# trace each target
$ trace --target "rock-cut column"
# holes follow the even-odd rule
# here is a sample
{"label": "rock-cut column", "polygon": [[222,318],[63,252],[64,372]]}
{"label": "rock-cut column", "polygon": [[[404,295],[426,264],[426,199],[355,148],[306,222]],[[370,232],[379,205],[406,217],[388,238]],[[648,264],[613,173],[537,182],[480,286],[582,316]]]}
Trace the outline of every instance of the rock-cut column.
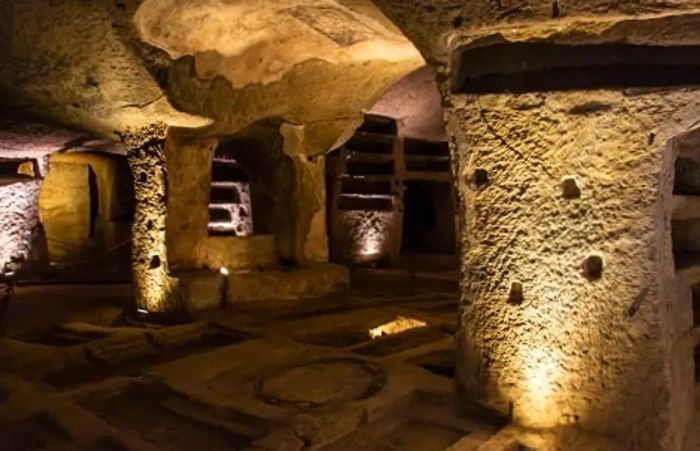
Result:
{"label": "rock-cut column", "polygon": [[132,233],[132,262],[136,301],[136,312],[141,315],[147,315],[151,318],[166,317],[170,318],[179,316],[182,312],[182,306],[178,299],[175,280],[169,274],[166,238],[167,194],[167,173],[165,157],[165,145],[166,126],[161,123],[122,134],[123,141],[128,148],[127,158],[133,174],[135,199],[135,212]]}
{"label": "rock-cut column", "polygon": [[293,255],[295,260],[300,263],[327,263],[329,258],[328,251],[328,238],[326,224],[325,152],[330,148],[335,137],[332,127],[328,126],[330,137],[317,135],[316,128],[284,123],[281,127],[280,132],[284,140],[284,153],[291,158],[294,166],[294,176],[292,196],[293,226]]}
{"label": "rock-cut column", "polygon": [[461,329],[458,335],[458,381],[468,397],[496,407],[518,424],[535,429],[572,427],[619,439],[624,449],[681,449],[693,410],[693,350],[690,302],[678,298],[671,239],[671,220],[674,161],[673,138],[686,132],[700,112],[697,90],[629,93],[621,91],[594,91],[452,96],[449,127],[455,146],[466,234],[463,238],[464,283],[461,305]]}

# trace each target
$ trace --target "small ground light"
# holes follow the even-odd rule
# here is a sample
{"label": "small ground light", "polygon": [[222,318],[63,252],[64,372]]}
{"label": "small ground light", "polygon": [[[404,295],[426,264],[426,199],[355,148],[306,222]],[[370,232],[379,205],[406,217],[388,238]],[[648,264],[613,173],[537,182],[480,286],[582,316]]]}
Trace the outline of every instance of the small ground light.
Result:
{"label": "small ground light", "polygon": [[137,308],[137,312],[140,314],[147,315],[149,313],[148,310],[140,308]]}

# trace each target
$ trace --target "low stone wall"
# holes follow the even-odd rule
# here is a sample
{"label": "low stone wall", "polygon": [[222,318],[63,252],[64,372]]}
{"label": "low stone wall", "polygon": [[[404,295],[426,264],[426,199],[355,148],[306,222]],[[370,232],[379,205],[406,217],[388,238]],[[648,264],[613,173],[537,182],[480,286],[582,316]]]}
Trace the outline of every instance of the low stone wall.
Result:
{"label": "low stone wall", "polygon": [[174,274],[179,291],[182,295],[186,310],[192,313],[203,310],[219,307],[225,304],[246,304],[246,307],[261,308],[270,308],[280,304],[302,301],[309,298],[317,298],[346,291],[349,286],[350,275],[348,268],[338,265],[323,264],[314,266],[282,270],[246,271],[233,271],[226,277],[218,271],[185,271]]}
{"label": "low stone wall", "polygon": [[296,301],[303,298],[320,297],[345,290],[349,285],[349,269],[343,266],[327,264],[289,270],[246,272],[234,272],[229,275],[227,283],[227,303],[253,303],[258,302],[262,305],[268,305],[272,303],[288,301]]}
{"label": "low stone wall", "polygon": [[224,267],[230,270],[235,270],[247,268],[270,268],[278,265],[278,258],[275,235],[253,235],[246,237],[225,236],[217,237],[208,237],[203,244],[202,261],[206,267],[213,270]]}

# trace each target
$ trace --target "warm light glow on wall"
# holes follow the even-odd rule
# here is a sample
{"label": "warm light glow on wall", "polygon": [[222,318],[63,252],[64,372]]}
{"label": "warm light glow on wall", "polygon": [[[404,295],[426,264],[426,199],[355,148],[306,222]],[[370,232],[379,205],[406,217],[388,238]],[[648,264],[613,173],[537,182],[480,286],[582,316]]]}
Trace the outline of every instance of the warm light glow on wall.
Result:
{"label": "warm light glow on wall", "polygon": [[513,414],[518,423],[532,427],[550,427],[560,425],[562,421],[562,414],[557,409],[556,400],[562,387],[565,372],[562,367],[559,351],[552,347],[536,346],[527,346],[525,343],[521,349],[517,364],[521,367],[519,373],[522,378],[521,393],[516,393]]}
{"label": "warm light glow on wall", "polygon": [[164,124],[155,124],[150,127],[139,130],[134,133],[124,134],[125,144],[130,148],[127,155],[134,179],[135,209],[132,242],[132,260],[134,280],[136,291],[136,309],[150,313],[175,313],[181,307],[177,298],[177,280],[170,277],[169,272],[166,239],[167,191],[167,169],[165,163],[164,138],[166,128]]}
{"label": "warm light glow on wall", "polygon": [[427,323],[423,321],[411,318],[408,318],[401,316],[394,320],[376,327],[369,330],[369,336],[373,339],[381,338],[383,336],[398,334],[410,330],[418,328],[426,327]]}
{"label": "warm light glow on wall", "polygon": [[525,379],[528,387],[533,398],[540,399],[546,399],[552,396],[554,389],[554,383],[559,375],[560,369],[559,365],[555,358],[551,355],[551,351],[546,351],[542,349],[534,349],[530,354],[527,365],[525,369]]}
{"label": "warm light glow on wall", "polygon": [[341,217],[344,228],[348,231],[349,242],[348,246],[351,258],[355,263],[366,263],[379,260],[391,254],[391,248],[395,243],[391,243],[391,238],[398,236],[393,229],[397,224],[397,214],[392,211],[371,211],[351,210],[341,212]]}
{"label": "warm light glow on wall", "polygon": [[362,238],[359,245],[360,249],[359,254],[364,257],[369,257],[377,255],[381,253],[382,247],[382,238],[374,234],[369,234]]}

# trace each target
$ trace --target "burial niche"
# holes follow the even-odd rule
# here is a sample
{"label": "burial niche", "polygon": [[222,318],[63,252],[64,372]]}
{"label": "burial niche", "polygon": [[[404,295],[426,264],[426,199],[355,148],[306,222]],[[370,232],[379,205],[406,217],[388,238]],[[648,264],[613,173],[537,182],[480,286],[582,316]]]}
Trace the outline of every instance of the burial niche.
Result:
{"label": "burial niche", "polygon": [[228,155],[224,148],[220,147],[216,150],[212,165],[212,179],[210,192],[209,219],[208,229],[210,235],[239,236],[248,236],[253,234],[253,224],[250,179],[247,173],[238,163],[235,159]]}

